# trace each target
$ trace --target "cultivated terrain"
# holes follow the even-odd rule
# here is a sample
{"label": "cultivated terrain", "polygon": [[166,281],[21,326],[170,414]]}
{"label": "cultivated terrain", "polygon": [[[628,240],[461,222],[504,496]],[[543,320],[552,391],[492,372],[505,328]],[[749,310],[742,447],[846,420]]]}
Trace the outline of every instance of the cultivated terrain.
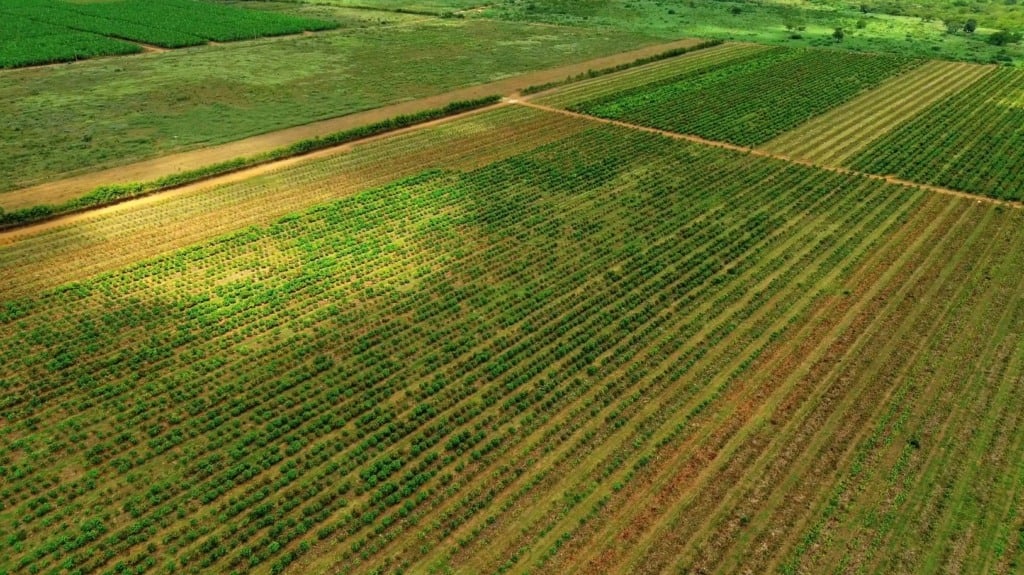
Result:
{"label": "cultivated terrain", "polygon": [[[0,1],[1,26],[13,30],[0,45],[0,137],[0,379],[0,574],[43,573],[465,573],[580,574],[603,573],[1017,573],[1024,569],[1024,420],[1024,72],[1016,68],[1014,33],[1024,22],[1010,5],[984,3],[967,12],[936,2],[840,6],[838,2],[470,1]],[[933,39],[887,36],[879,30],[894,25],[940,27]],[[1003,30],[1010,36],[1002,47],[987,40]]]}

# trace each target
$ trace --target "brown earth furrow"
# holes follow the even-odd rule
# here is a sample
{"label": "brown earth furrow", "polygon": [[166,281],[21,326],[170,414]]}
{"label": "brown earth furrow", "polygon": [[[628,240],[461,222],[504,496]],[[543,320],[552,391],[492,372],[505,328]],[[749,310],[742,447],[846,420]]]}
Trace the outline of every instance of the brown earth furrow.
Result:
{"label": "brown earth furrow", "polygon": [[[653,527],[652,523],[657,516],[664,512],[669,501],[674,499],[689,489],[687,485],[707,473],[706,466],[724,447],[716,447],[717,441],[707,444],[705,455],[685,457],[687,473],[677,469],[672,472],[676,478],[662,497],[669,498],[642,508],[650,511],[635,517],[631,523],[634,527],[625,527],[613,543],[609,540],[593,549],[604,549],[600,558],[588,564],[584,572],[594,572],[611,569],[621,560],[612,558],[632,549],[631,538],[626,535],[636,530],[646,530]],[[759,384],[758,389],[762,390],[760,402],[767,401],[768,390],[771,386],[770,379],[782,380],[800,365],[789,360],[795,357],[793,350],[786,350],[781,357],[782,362],[775,367],[775,371],[769,380]],[[802,336],[795,341],[805,342],[799,345],[821,346],[829,332],[835,329],[835,323],[823,321],[812,325],[818,335]],[[830,314],[836,314],[840,317],[849,310],[856,298],[841,298],[827,306]],[[731,427],[723,422],[721,441],[726,441],[731,434],[727,430]],[[932,227],[930,233],[939,233],[934,222],[928,222]],[[871,282],[860,289],[866,289],[875,283]],[[633,504],[630,508],[637,509],[640,506]],[[916,239],[917,243],[923,241],[921,236]],[[893,251],[889,255],[896,256],[897,252]],[[924,229],[916,231],[924,235]],[[749,408],[755,407],[750,403]]]}
{"label": "brown earth furrow", "polygon": [[[942,285],[936,281],[943,268],[941,259],[933,257],[939,250],[940,243],[930,245],[904,268],[902,280],[890,285],[894,291],[874,300],[880,308],[859,315],[853,323],[857,328],[828,341],[834,341],[833,347],[844,342],[850,344],[844,351],[834,350],[824,354],[797,384],[772,414],[773,420],[787,422],[781,431],[763,425],[739,451],[743,456],[725,462],[716,482],[705,484],[685,508],[677,510],[705,518],[695,532],[668,529],[668,537],[660,538],[635,566],[645,573],[654,573],[673,564],[680,568],[686,565],[703,569],[714,567],[703,563],[699,555],[692,558],[680,550],[699,544],[702,537],[723,535],[722,526],[704,522],[720,513],[729,513],[729,502],[737,498],[746,501],[758,501],[766,496],[754,493],[747,497],[736,491],[744,486],[744,478],[763,489],[780,481],[780,476],[798,462],[821,430],[827,429],[830,420],[841,416],[867,382],[859,386],[849,379],[868,364],[878,365],[892,358],[886,354],[878,358],[856,354],[867,348],[878,349],[876,337],[887,343],[897,340],[900,332],[919,324],[906,318],[920,315],[921,310],[913,308],[916,297],[931,286]],[[738,529],[743,525],[742,517],[728,515],[730,530]],[[872,382],[884,386],[889,380],[880,378]],[[963,228],[967,222],[961,218],[958,227]],[[942,240],[947,243],[952,235],[947,233]]]}

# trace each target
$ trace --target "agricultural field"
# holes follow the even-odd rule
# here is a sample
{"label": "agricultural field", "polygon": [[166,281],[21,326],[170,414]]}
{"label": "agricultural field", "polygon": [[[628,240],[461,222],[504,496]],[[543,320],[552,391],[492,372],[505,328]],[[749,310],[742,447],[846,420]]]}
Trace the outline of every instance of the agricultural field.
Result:
{"label": "agricultural field", "polygon": [[846,103],[764,144],[762,148],[771,152],[828,165],[841,165],[874,142],[936,103],[961,91],[993,71],[993,67],[951,62],[930,61],[906,73],[898,76]]}
{"label": "agricultural field", "polygon": [[[0,210],[46,189],[75,208],[31,221],[7,212],[0,234],[0,575],[327,575],[852,574],[931,573],[1014,575],[1024,568],[1024,163],[1020,158],[1024,73],[1009,66],[923,58],[929,44],[907,37],[914,49],[865,40],[882,23],[932,22],[921,9],[961,16],[929,0],[905,13],[897,0],[862,7],[801,0],[716,1],[417,0],[115,0],[0,0],[0,58],[39,46],[149,53],[0,72]],[[977,31],[948,30],[950,41],[969,43],[1012,18],[1004,8],[979,4]],[[867,23],[825,45],[814,39],[828,22],[857,15]],[[98,182],[102,205],[75,203],[77,181]],[[701,37],[678,39],[687,22],[710,12]],[[190,176],[145,188],[174,171]],[[770,38],[781,23],[791,41]]]}
{"label": "agricultural field", "polygon": [[4,14],[0,21],[0,69],[81,59],[107,55],[122,55],[138,53],[144,50],[139,45],[89,33],[75,31],[62,27],[8,14]]}
{"label": "agricultural field", "polygon": [[1015,208],[675,139],[576,115],[508,103],[433,126],[375,140],[213,189],[181,190],[66,221],[0,235],[0,475],[0,536],[10,552],[0,557],[0,572],[256,573],[653,573],[697,569],[707,572],[1015,572],[1024,554],[1022,398],[1016,389],[1024,371],[1024,212]]}
{"label": "agricultural field", "polygon": [[[0,0],[0,16],[5,20],[3,42],[0,46],[0,67],[14,67],[82,59],[93,56],[122,54],[142,51],[141,47],[114,40],[119,39],[134,41],[165,48],[178,48],[203,44],[210,40],[222,42],[322,30],[336,27],[335,23],[261,11],[252,11],[195,0],[120,0],[96,3],[70,2],[66,0]],[[93,39],[91,44],[83,42],[87,38]]]}
{"label": "agricultural field", "polygon": [[[632,86],[615,80],[617,90],[568,105],[571,110],[591,115],[744,146],[761,144],[841,104],[919,62],[902,58],[880,55],[862,55],[850,52],[780,49],[754,51],[754,57],[726,60],[723,65],[699,52],[690,59],[679,59],[679,75],[638,73],[631,76]],[[709,64],[694,68],[692,64],[701,62]]]}
{"label": "agricultural field", "polygon": [[488,6],[489,3],[481,0],[345,0],[304,0],[310,4],[319,4],[364,9],[386,11],[399,11],[409,13],[415,13],[435,15],[453,15],[458,13]]}
{"label": "agricultural field", "polygon": [[[869,52],[884,52],[919,58],[939,58],[980,63],[1012,63],[1019,66],[1024,60],[1024,46],[1021,42],[991,43],[992,35],[1000,31],[1024,32],[1024,12],[1015,0],[952,1],[948,0],[886,0],[862,2],[839,0],[689,0],[683,2],[667,2],[663,0],[538,0],[497,0],[485,11],[489,17],[581,27],[626,30],[668,38],[687,36],[795,47],[812,47]],[[970,19],[977,27],[973,33],[963,30]],[[844,32],[840,42],[833,35],[838,27]]]}
{"label": "agricultural field", "polygon": [[1014,70],[1000,69],[985,76],[954,96],[937,103],[851,158],[847,163],[853,168],[873,173],[894,174],[905,179],[944,186],[1003,199],[1024,200],[1024,157],[1020,152],[1024,139],[1020,127],[1024,121],[1024,73]]}
{"label": "agricultural field", "polygon": [[641,86],[654,86],[694,79],[706,73],[751,60],[772,49],[765,46],[754,44],[728,43],[721,45],[612,74],[584,80],[547,92],[533,99],[542,104],[562,108],[580,107],[588,102],[609,100]]}

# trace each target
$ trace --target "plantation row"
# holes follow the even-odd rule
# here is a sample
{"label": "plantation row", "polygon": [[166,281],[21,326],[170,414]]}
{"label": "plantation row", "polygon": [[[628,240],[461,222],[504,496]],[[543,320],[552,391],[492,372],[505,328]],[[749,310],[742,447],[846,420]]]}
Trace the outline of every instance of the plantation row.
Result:
{"label": "plantation row", "polygon": [[505,106],[437,126],[358,145],[351,152],[296,164],[245,182],[169,195],[64,225],[0,235],[0,557],[0,572],[162,573],[403,572],[538,573],[783,572],[1014,572],[1024,559],[1024,434],[1018,382],[1024,377],[1024,222],[1019,211],[809,167],[675,141],[648,133],[516,106]]}
{"label": "plantation row", "polygon": [[[509,513],[524,509],[526,501],[538,501],[527,517],[499,518],[494,525],[504,525],[513,537],[497,536],[486,517],[476,517],[457,534],[458,547],[439,548],[409,571],[416,572],[436,561],[450,562],[470,572],[524,571],[542,568],[562,546],[574,539],[573,529],[583,529],[659,458],[659,451],[713,414],[726,389],[715,376],[749,363],[748,352],[756,355],[783,332],[792,312],[814,300],[812,296],[791,289],[794,283],[821,277],[811,273],[835,273],[837,263],[853,255],[849,249],[870,235],[870,225],[860,229],[865,235],[814,239],[802,225],[829,221],[854,204],[826,193],[829,177],[809,179],[799,169],[784,175],[755,169],[750,177],[767,177],[787,193],[777,197],[774,183],[764,196],[734,188],[740,214],[754,208],[749,202],[765,201],[766,213],[787,213],[790,207],[807,210],[807,218],[790,218],[785,225],[760,238],[754,231],[737,247],[712,246],[738,259],[727,267],[725,277],[705,278],[684,306],[672,297],[646,323],[627,326],[633,334],[605,354],[596,373],[595,402],[572,409],[566,430],[553,430],[552,437],[574,437],[570,443],[552,448],[555,454],[541,461],[535,478],[519,480],[520,490],[509,490],[491,505]],[[907,199],[892,202],[872,192],[871,208],[850,217],[852,221],[872,213],[882,220]],[[672,281],[674,268],[669,266],[651,280]],[[803,202],[788,194],[802,189]],[[537,455],[523,451],[523,462]],[[619,393],[621,399],[608,401],[609,396]],[[565,499],[544,495],[565,493]],[[757,186],[749,179],[743,186]]]}
{"label": "plantation row", "polygon": [[[670,77],[607,94],[597,90],[594,98],[570,104],[567,108],[583,113],[745,146],[759,145],[837,106],[917,63],[903,58],[835,51],[771,49],[759,52],[752,58],[745,58],[698,72],[697,78],[689,73],[676,80]],[[688,68],[693,59],[680,58],[681,65]]]}
{"label": "plantation row", "polygon": [[943,186],[1003,199],[1024,200],[1024,158],[1019,152],[1024,137],[1018,129],[1024,119],[1024,110],[1021,95],[1024,90],[1024,73],[1015,70],[1001,69],[988,74],[958,94],[934,105],[849,160],[848,165],[856,169],[879,174],[894,174],[905,179]]}
{"label": "plantation row", "polygon": [[0,44],[0,67],[13,67],[78,59],[101,55],[123,54],[141,51],[139,46],[114,39],[125,39],[170,48],[199,45],[210,41],[230,41],[335,28],[333,23],[272,12],[242,9],[194,0],[119,0],[114,2],[84,3],[61,0],[0,0],[2,40]]}
{"label": "plantation row", "polygon": [[[1020,558],[1020,507],[1010,508],[1018,497],[1021,454],[1010,451],[1020,440],[1020,428],[987,409],[1019,380],[1020,276],[1011,271],[1022,262],[1020,214],[1005,214],[990,206],[971,208],[967,202],[933,199],[886,243],[881,244],[840,295],[824,298],[809,322],[800,322],[746,373],[731,374],[750,391],[731,396],[713,424],[698,425],[654,456],[637,488],[626,487],[578,531],[570,520],[553,528],[573,544],[532,572],[676,572],[687,569],[709,572],[845,572],[854,564],[871,573],[926,572],[941,564],[953,572],[1014,572],[1013,563]],[[894,535],[879,519],[883,514],[904,524]],[[980,535],[1003,532],[1001,546]],[[992,336],[1001,355],[988,352],[985,343]],[[1008,352],[1008,371],[994,368]],[[1012,414],[1021,406],[1017,400],[1002,413]],[[953,540],[963,542],[956,551],[949,548]],[[945,490],[942,485],[971,487]],[[997,447],[989,458],[986,445]],[[922,515],[916,505],[932,509]],[[971,462],[984,457],[985,467]],[[958,455],[943,453],[954,446]],[[934,409],[926,419],[923,407]]]}
{"label": "plantation row", "polygon": [[598,117],[745,146],[757,147],[781,156],[835,166],[1009,200],[1024,200],[1024,165],[1015,151],[1019,146],[1024,74],[1017,71],[969,64],[933,61],[924,63],[888,56],[835,51],[773,49],[737,44],[724,45],[558,89],[538,97],[536,102]]}
{"label": "plantation row", "polygon": [[992,67],[950,62],[931,61],[891,79],[880,86],[764,144],[761,148],[775,153],[828,165],[842,165],[853,156],[934,104],[963,90],[992,71]]}
{"label": "plantation row", "polygon": [[181,171],[150,181],[100,186],[84,194],[58,204],[37,203],[32,206],[7,212],[0,212],[0,230],[23,226],[55,218],[66,214],[113,205],[119,202],[170,189],[177,189],[213,178],[246,169],[338,147],[346,143],[365,139],[494,105],[501,101],[499,96],[493,96],[474,100],[454,101],[442,107],[394,117],[350,129],[305,139],[259,154],[236,158],[191,170]]}

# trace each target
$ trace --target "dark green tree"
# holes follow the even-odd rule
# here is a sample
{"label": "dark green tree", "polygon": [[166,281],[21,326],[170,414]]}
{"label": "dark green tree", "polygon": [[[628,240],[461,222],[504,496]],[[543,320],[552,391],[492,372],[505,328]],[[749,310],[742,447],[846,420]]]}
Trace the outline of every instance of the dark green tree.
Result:
{"label": "dark green tree", "polygon": [[1008,44],[1020,43],[1022,37],[1020,33],[1013,33],[1006,30],[1002,30],[997,32],[996,32],[989,36],[988,41],[990,44],[998,46],[1004,46]]}

